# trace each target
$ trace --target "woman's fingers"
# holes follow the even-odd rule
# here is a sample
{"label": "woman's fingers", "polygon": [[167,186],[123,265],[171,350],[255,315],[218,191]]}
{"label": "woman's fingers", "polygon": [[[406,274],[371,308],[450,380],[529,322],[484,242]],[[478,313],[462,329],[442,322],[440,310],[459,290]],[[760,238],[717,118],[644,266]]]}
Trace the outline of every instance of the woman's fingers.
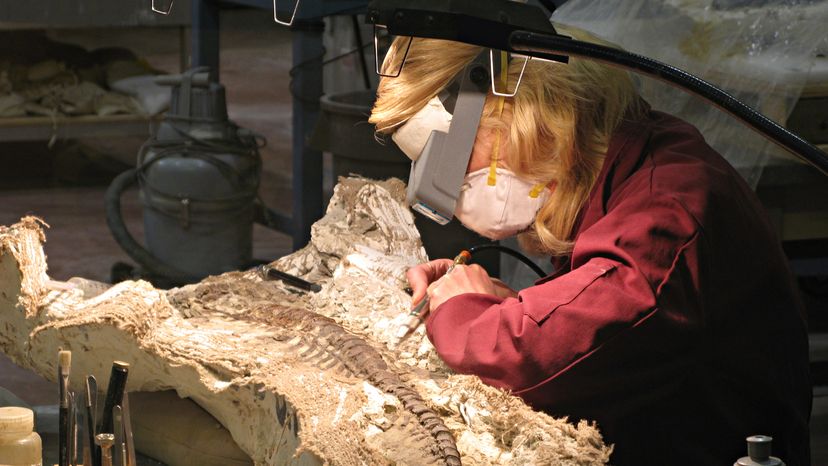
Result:
{"label": "woman's fingers", "polygon": [[450,259],[437,259],[409,268],[406,273],[407,278],[412,291],[412,307],[416,306],[425,296],[429,285],[444,275],[446,271],[453,261]]}
{"label": "woman's fingers", "polygon": [[469,266],[463,265],[459,265],[449,274],[445,275],[440,279],[428,287],[428,293],[430,297],[430,310],[434,310],[444,302],[451,298],[460,294],[471,293],[489,294],[496,295],[495,286],[486,271],[478,265],[474,264]]}
{"label": "woman's fingers", "polygon": [[510,287],[500,280],[496,278],[492,278],[492,281],[495,288],[495,294],[499,297],[504,298],[508,298],[510,297],[515,298],[518,296],[518,292]]}

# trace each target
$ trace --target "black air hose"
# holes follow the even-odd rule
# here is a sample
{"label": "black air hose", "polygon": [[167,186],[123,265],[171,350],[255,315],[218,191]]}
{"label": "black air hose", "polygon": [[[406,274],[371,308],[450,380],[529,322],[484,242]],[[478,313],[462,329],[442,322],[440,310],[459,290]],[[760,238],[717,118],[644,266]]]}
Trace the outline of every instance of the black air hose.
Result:
{"label": "black air hose", "polygon": [[470,247],[468,250],[472,256],[480,251],[489,250],[496,250],[508,254],[522,262],[538,275],[539,278],[543,278],[548,275],[546,272],[525,255],[514,249],[497,243],[487,243]]}
{"label": "black air hose", "polygon": [[110,185],[105,195],[106,220],[115,240],[129,256],[145,269],[156,275],[162,276],[176,283],[190,283],[198,281],[199,277],[194,277],[176,268],[161,261],[153,255],[137,242],[129,232],[123,220],[121,212],[121,197],[124,191],[137,182],[138,169],[130,169],[117,176]]}
{"label": "black air hose", "polygon": [[514,31],[509,38],[510,45],[515,51],[546,56],[557,54],[588,59],[634,71],[650,76],[701,97],[745,123],[761,135],[817,168],[824,174],[828,175],[828,154],[751,108],[726,92],[699,78],[676,67],[639,55],[609,47],[571,39],[567,37],[535,33],[524,31]]}

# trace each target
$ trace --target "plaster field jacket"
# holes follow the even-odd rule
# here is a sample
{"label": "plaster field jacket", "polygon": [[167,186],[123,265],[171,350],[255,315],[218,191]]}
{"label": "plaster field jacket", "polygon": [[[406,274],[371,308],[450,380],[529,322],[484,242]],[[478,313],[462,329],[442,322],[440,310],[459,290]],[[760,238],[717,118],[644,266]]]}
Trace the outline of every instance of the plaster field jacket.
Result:
{"label": "plaster field jacket", "polygon": [[556,416],[597,421],[607,443],[615,444],[612,465],[731,465],[746,453],[745,436],[759,434],[774,436],[773,451],[791,466],[809,464],[808,424],[811,400],[805,315],[786,258],[756,196],[727,162],[706,144],[696,128],[672,116],[652,111],[640,120],[624,122],[612,138],[602,172],[579,218],[573,253],[560,270],[507,300],[484,294],[461,294],[440,305],[427,321],[427,333],[439,354],[454,371],[479,375],[486,383],[512,391],[535,408]]}

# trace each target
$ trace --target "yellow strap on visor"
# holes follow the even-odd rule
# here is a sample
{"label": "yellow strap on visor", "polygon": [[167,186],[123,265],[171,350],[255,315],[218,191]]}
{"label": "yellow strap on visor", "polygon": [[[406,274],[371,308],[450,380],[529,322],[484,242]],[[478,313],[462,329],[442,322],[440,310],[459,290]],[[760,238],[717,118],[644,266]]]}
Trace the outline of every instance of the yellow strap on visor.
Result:
{"label": "yellow strap on visor", "polygon": [[[499,153],[501,138],[501,132],[497,131],[495,140],[495,144],[492,153],[487,183],[490,187],[496,185],[496,171],[499,158]],[[508,55],[506,51],[501,51],[500,76],[501,82],[507,90],[508,76]],[[497,106],[497,117],[501,118],[505,102],[505,96],[499,96]]]}

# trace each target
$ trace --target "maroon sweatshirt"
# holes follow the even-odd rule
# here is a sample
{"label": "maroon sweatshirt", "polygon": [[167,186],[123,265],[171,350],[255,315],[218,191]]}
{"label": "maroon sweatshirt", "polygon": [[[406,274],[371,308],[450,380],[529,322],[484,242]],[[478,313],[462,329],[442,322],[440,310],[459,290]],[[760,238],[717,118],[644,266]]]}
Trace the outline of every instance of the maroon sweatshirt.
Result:
{"label": "maroon sweatshirt", "polygon": [[774,436],[773,452],[791,466],[809,464],[809,419],[812,393],[809,376],[807,332],[803,308],[778,239],[754,193],[728,163],[709,146],[694,127],[674,117],[653,111],[640,120],[623,122],[611,140],[604,166],[577,223],[573,254],[556,273],[521,291],[517,299],[464,293],[441,304],[427,321],[428,336],[445,362],[458,372],[478,375],[486,383],[512,391],[536,409],[558,416],[597,421],[606,441],[616,446],[610,463],[617,465],[730,465],[746,453],[745,437],[756,433]]}

